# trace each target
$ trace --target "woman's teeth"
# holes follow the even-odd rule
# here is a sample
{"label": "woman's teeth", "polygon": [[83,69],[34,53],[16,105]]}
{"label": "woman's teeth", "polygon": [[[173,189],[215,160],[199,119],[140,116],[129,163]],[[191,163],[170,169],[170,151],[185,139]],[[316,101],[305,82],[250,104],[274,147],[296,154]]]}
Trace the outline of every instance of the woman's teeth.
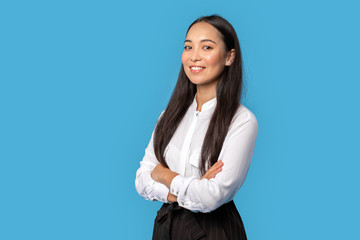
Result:
{"label": "woman's teeth", "polygon": [[206,68],[204,67],[191,67],[192,70],[200,70]]}

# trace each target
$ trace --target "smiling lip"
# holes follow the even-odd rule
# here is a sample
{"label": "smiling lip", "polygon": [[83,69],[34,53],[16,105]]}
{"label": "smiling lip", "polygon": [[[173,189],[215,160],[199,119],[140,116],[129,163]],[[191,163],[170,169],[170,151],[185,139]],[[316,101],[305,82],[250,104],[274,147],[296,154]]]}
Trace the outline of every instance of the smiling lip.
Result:
{"label": "smiling lip", "polygon": [[192,66],[189,67],[191,72],[194,73],[198,73],[204,70],[205,68],[206,67],[192,65]]}

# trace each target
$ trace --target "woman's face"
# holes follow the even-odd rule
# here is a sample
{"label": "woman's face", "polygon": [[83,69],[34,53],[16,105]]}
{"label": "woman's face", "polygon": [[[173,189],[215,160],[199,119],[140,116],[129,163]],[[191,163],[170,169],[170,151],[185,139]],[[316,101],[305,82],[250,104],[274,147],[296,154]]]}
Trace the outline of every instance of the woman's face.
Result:
{"label": "woman's face", "polygon": [[193,25],[189,30],[186,37],[184,50],[182,56],[182,61],[185,73],[192,83],[197,85],[197,87],[202,86],[216,85],[219,78],[224,69],[225,65],[229,65],[229,60],[225,45],[218,30],[210,24],[205,22],[200,22]]}

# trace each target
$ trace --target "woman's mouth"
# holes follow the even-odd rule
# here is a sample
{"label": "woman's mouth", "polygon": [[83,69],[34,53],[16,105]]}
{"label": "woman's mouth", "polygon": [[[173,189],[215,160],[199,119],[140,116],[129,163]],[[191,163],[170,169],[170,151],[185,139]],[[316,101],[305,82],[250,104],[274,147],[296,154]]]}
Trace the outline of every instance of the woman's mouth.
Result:
{"label": "woman's mouth", "polygon": [[190,71],[193,73],[198,73],[204,70],[205,68],[206,67],[196,66],[190,66]]}

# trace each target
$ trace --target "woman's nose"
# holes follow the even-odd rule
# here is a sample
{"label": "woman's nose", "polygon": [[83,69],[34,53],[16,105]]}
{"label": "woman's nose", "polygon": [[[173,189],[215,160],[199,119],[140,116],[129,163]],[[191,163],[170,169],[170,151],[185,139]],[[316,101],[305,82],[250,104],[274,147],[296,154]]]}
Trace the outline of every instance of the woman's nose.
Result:
{"label": "woman's nose", "polygon": [[194,48],[191,54],[190,59],[192,61],[197,61],[201,60],[201,56],[200,55],[199,50],[195,49]]}

